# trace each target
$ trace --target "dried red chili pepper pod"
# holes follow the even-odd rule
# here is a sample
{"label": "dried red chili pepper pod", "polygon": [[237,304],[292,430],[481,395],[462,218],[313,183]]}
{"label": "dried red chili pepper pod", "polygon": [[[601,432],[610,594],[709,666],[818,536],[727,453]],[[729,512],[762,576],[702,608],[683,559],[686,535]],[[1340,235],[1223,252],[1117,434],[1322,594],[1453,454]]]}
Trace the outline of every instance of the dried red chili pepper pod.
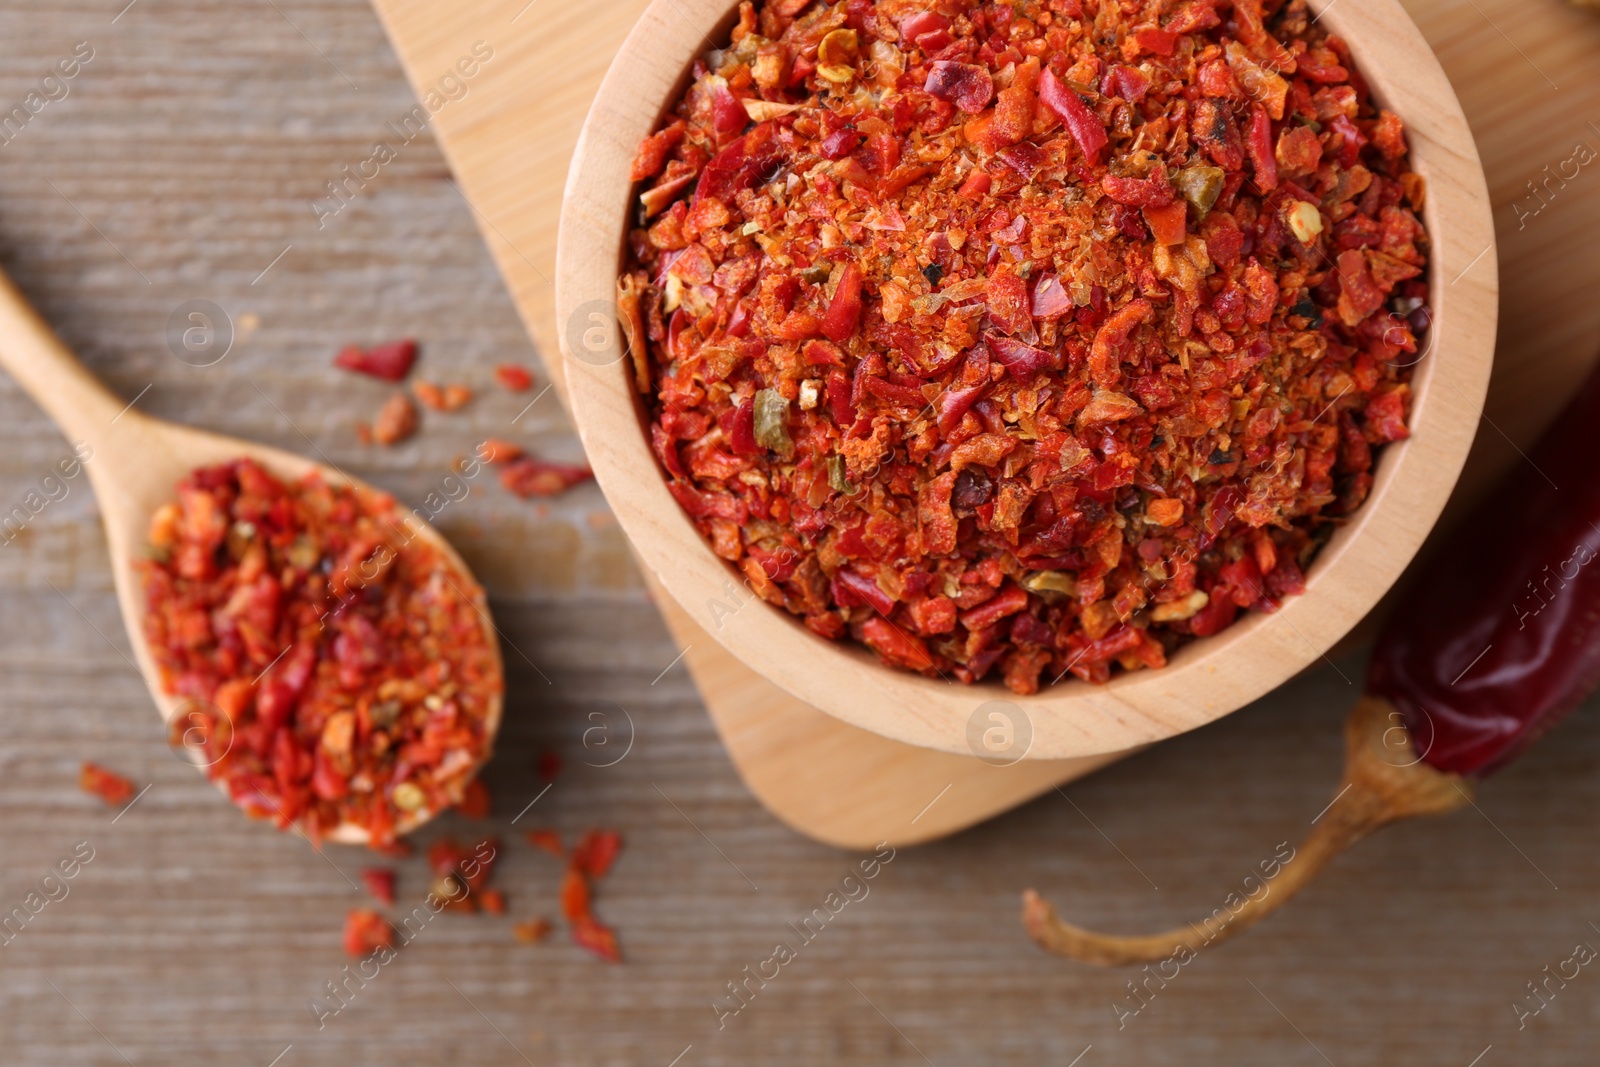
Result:
{"label": "dried red chili pepper pod", "polygon": [[1504,765],[1581,703],[1600,682],[1600,569],[1588,566],[1600,555],[1600,483],[1593,461],[1600,444],[1600,373],[1595,373],[1535,448],[1527,466],[1520,466],[1478,512],[1465,523],[1407,595],[1388,626],[1369,667],[1367,689],[1399,709],[1424,761],[1443,772],[1481,778]]}
{"label": "dried red chili pepper pod", "polygon": [[1600,681],[1600,569],[1589,566],[1600,553],[1600,481],[1591,459],[1600,449],[1600,374],[1597,370],[1526,459],[1460,527],[1407,588],[1378,642],[1366,679],[1366,693],[1346,725],[1347,765],[1337,798],[1266,894],[1224,917],[1148,937],[1101,936],[1060,921],[1050,904],[1031,889],[1024,893],[1023,922],[1036,941],[1051,952],[1088,962],[1114,964],[1154,962],[1237,935],[1283,904],[1337,854],[1385,824],[1413,816],[1446,812],[1468,804],[1476,781],[1505,766],[1588,697]]}

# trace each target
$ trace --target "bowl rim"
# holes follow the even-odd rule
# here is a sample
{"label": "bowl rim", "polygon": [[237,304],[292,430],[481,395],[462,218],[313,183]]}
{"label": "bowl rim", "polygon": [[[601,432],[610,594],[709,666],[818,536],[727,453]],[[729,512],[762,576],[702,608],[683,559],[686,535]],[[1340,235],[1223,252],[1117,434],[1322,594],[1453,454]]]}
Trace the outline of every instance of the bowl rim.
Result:
{"label": "bowl rim", "polygon": [[652,0],[613,61],[581,129],[568,175],[557,245],[556,312],[572,415],[599,483],[642,562],[694,621],[745,665],[803,702],[846,722],[908,744],[959,754],[985,755],[976,738],[997,710],[1027,737],[1020,759],[1063,759],[1121,751],[1156,742],[1214,721],[1260,697],[1319,660],[1378,603],[1419,549],[1447,503],[1474,439],[1492,367],[1498,308],[1498,273],[1487,181],[1456,94],[1426,41],[1397,0],[1311,0],[1318,17],[1348,43],[1375,96],[1406,122],[1414,168],[1427,182],[1423,217],[1431,241],[1429,338],[1414,371],[1411,437],[1383,448],[1368,500],[1323,548],[1307,573],[1307,589],[1273,614],[1251,613],[1217,635],[1186,644],[1160,669],[1120,674],[1104,686],[1069,679],[1021,697],[994,681],[969,686],[891,669],[855,643],[826,641],[743,586],[743,576],[714,554],[668,491],[640,422],[640,407],[616,324],[614,294],[631,217],[629,167],[637,146],[681,93],[694,58],[725,37],[736,15],[737,0]]}

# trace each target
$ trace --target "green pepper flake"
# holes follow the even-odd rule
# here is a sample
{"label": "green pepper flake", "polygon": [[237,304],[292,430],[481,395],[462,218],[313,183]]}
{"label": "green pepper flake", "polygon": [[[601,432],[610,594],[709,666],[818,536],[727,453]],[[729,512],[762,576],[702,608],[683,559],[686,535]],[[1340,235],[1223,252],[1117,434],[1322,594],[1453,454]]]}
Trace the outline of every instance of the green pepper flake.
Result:
{"label": "green pepper flake", "polygon": [[847,475],[846,462],[843,456],[835,454],[829,457],[828,462],[829,481],[832,488],[839,493],[846,495],[853,495],[859,490],[849,482]]}
{"label": "green pepper flake", "polygon": [[1176,176],[1174,183],[1185,199],[1191,203],[1202,217],[1207,214],[1219,197],[1223,187],[1225,174],[1221,168],[1205,165],[1195,165],[1182,169]]}
{"label": "green pepper flake", "polygon": [[774,389],[761,389],[754,396],[754,437],[758,444],[777,453],[785,459],[792,458],[794,451],[794,444],[788,433],[786,425],[790,401]]}

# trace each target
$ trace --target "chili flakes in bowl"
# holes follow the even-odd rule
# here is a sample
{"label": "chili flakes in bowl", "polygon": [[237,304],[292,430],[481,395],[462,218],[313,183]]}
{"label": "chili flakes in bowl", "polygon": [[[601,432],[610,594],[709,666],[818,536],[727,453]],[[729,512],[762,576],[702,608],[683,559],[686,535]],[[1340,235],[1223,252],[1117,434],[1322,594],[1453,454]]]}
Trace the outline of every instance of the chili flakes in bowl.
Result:
{"label": "chili flakes in bowl", "polygon": [[826,638],[860,640],[890,665],[974,683],[996,672],[1019,694],[1070,673],[1092,682],[1164,662],[1176,647],[1305,590],[1304,572],[1327,536],[1370,493],[1375,449],[1407,436],[1410,370],[1428,321],[1422,179],[1410,170],[1402,120],[1375,104],[1343,41],[1313,22],[1304,1],[966,1],[743,2],[728,47],[704,55],[667,121],[640,146],[632,174],[642,190],[617,306],[650,416],[649,436],[673,494],[718,555],[740,569],[753,590]]}

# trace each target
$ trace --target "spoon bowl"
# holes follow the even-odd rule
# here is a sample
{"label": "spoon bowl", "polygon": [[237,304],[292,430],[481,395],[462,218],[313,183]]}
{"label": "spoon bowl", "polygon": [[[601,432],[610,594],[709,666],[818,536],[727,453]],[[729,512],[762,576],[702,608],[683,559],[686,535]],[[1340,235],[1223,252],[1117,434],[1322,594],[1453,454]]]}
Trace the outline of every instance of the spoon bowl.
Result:
{"label": "spoon bowl", "polygon": [[[113,395],[78,361],[4,274],[0,276],[0,364],[76,445],[87,446],[84,467],[102,514],[120,609],[138,667],[168,728],[193,705],[193,701],[166,693],[144,630],[146,595],[137,563],[145,548],[150,520],[157,508],[176,499],[176,484],[195,469],[250,458],[276,477],[291,484],[315,472],[330,485],[350,488],[363,496],[382,492],[328,463],[318,463],[283,450],[170,423],[145,415]],[[436,550],[465,581],[465,588],[481,618],[496,675],[503,676],[497,630],[489,613],[486,596],[457,552],[437,530],[412,516],[407,521],[407,535]],[[486,743],[478,767],[489,758],[503,713],[503,694],[492,694],[485,722]],[[347,822],[324,836],[342,844],[368,844],[367,830]],[[395,833],[410,833],[438,812],[400,813]]]}

